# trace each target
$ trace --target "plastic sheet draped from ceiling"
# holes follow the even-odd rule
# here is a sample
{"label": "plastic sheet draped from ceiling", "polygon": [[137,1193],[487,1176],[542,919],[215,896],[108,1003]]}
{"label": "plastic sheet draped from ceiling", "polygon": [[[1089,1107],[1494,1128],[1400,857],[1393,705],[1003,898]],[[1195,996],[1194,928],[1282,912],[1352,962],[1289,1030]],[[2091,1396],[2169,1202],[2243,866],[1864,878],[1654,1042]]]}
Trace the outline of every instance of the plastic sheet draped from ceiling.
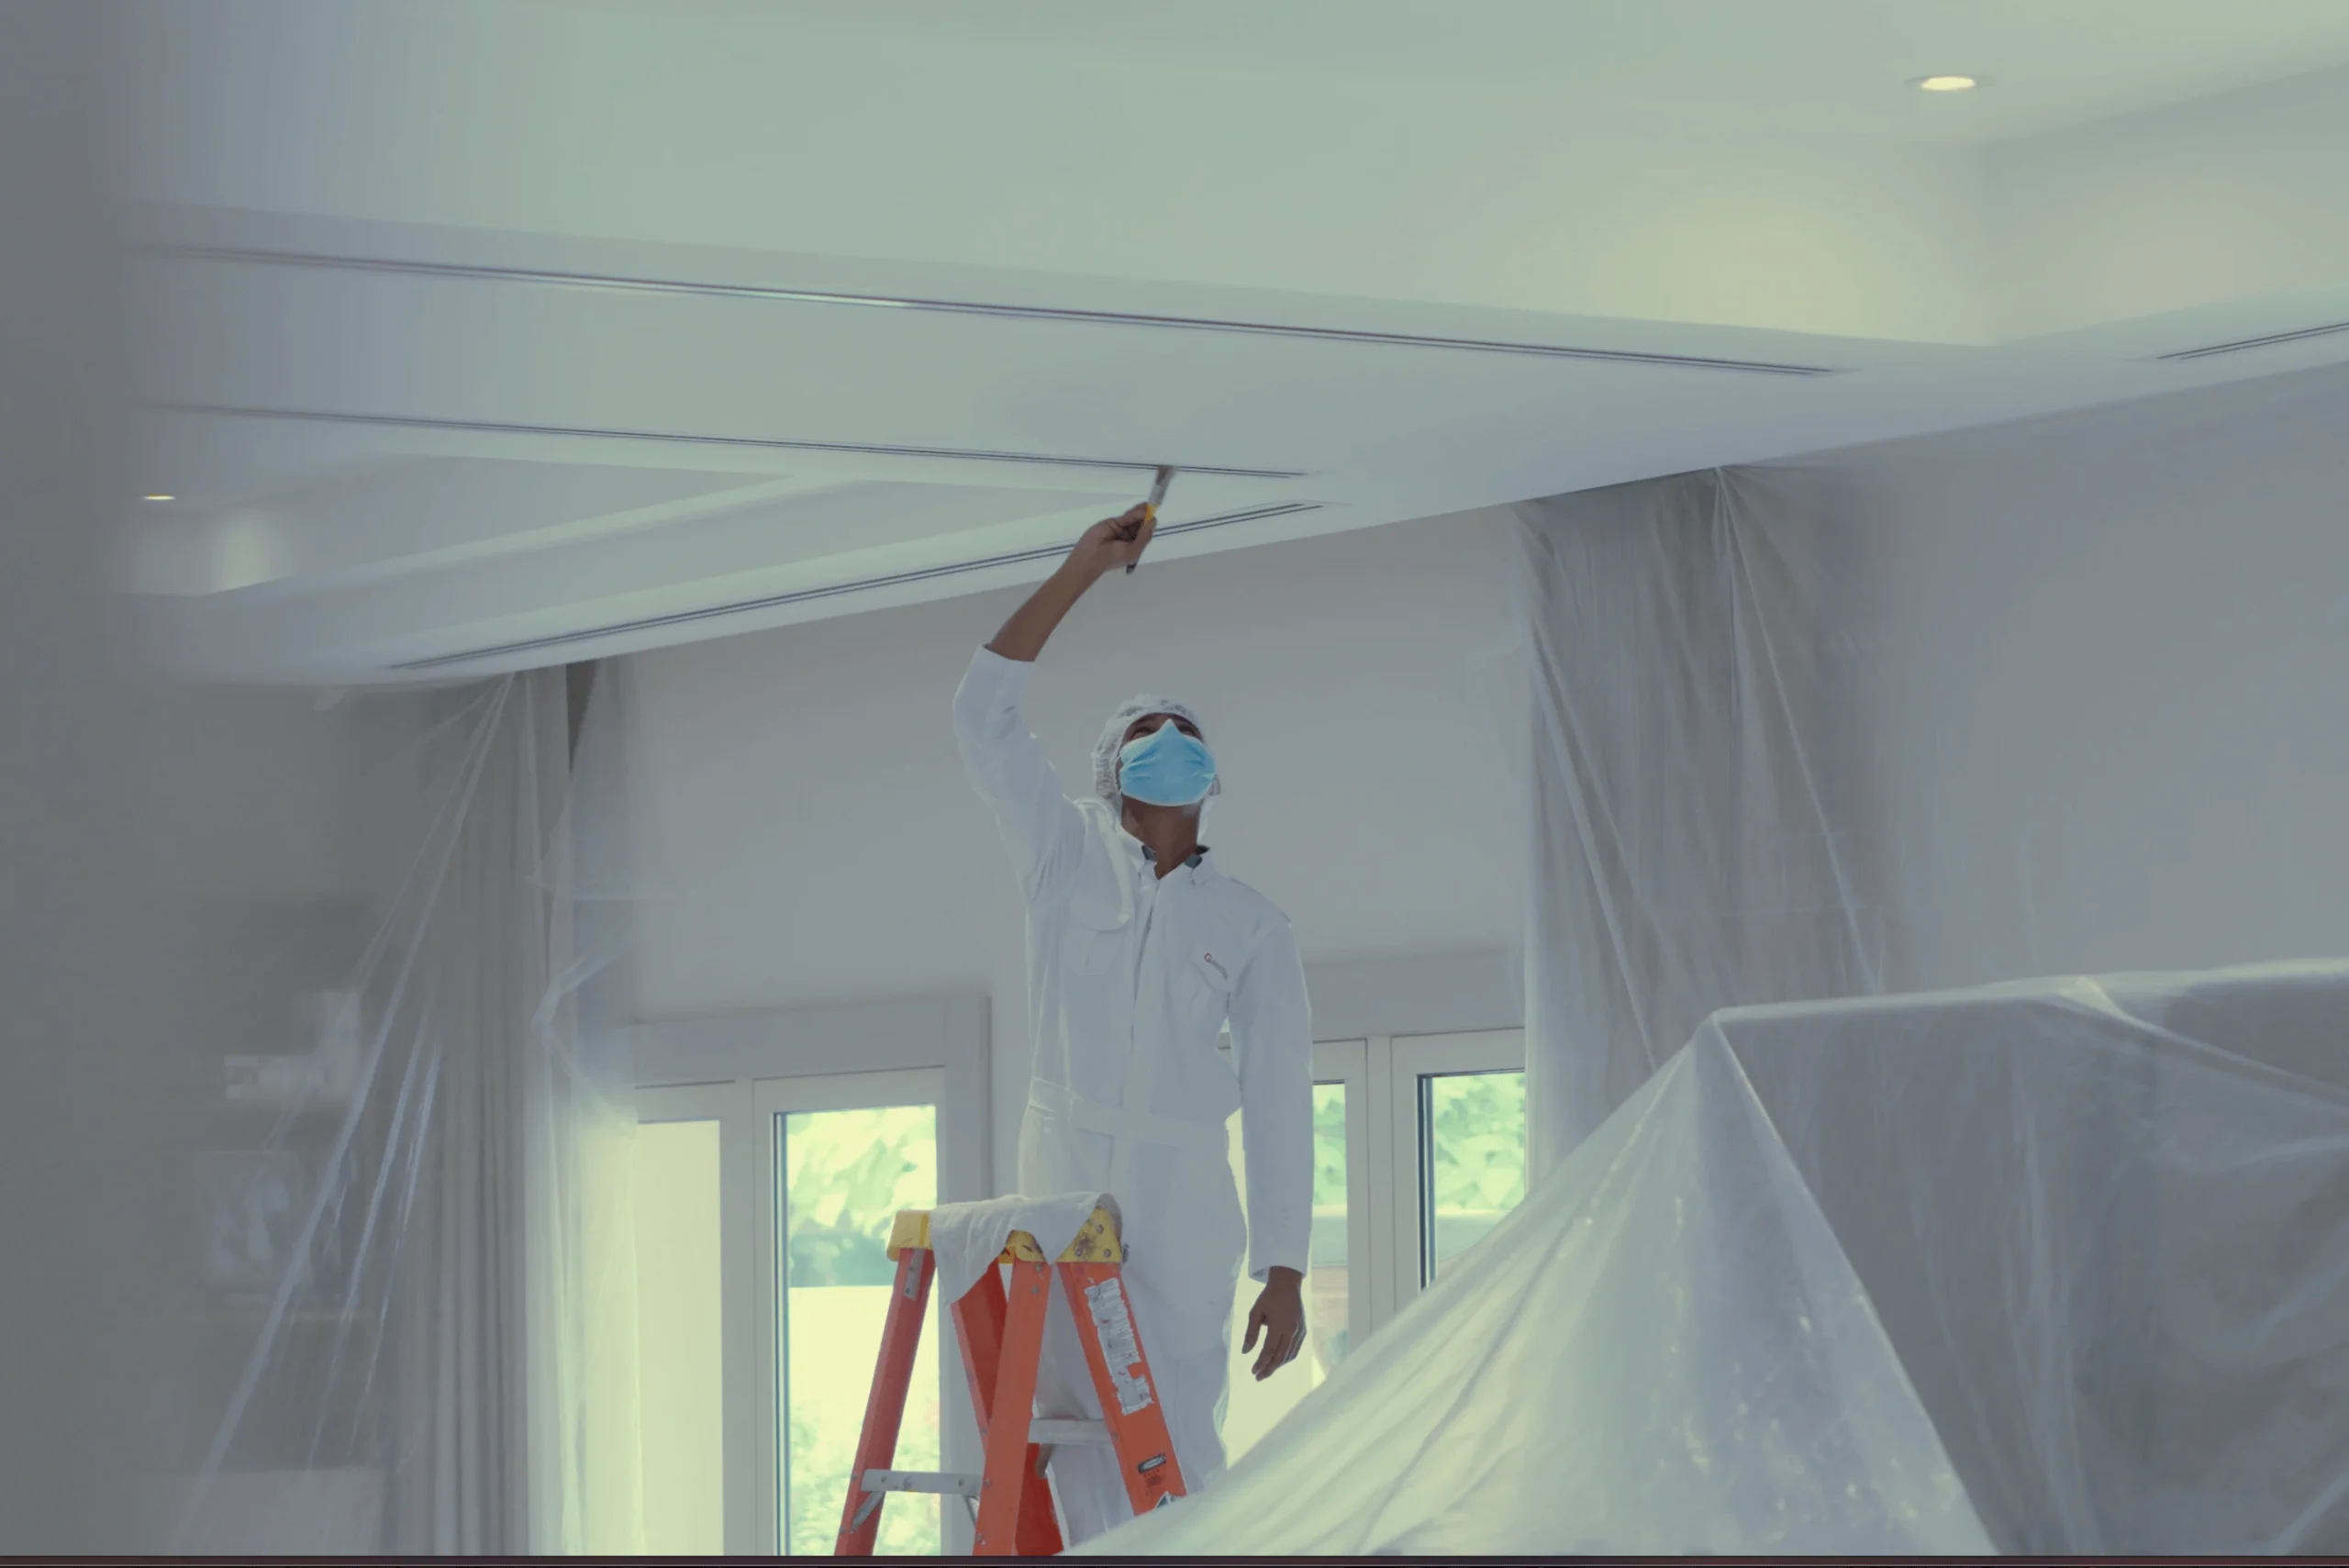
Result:
{"label": "plastic sheet draped from ceiling", "polygon": [[[2336,526],[2349,455],[2338,434],[2346,366],[1774,463],[1694,473],[1552,498],[1517,507],[1516,596],[1531,697],[1526,780],[1529,1140],[1537,1187],[1722,1008],[1947,991],[2037,975],[2164,973],[2349,953],[2349,817],[2338,806],[2349,751],[2339,678],[2349,647],[2337,584],[2349,569],[2349,535]],[[2261,1476],[2221,1471],[2269,1457],[2270,1435],[2310,1407],[2289,1377],[2261,1383],[2189,1317],[2329,1333],[2306,1299],[2276,1296],[2298,1277],[2262,1262],[2145,1295],[2147,1268],[2180,1269],[2182,1205],[2115,1185],[2103,1140],[2133,1137],[2140,1084],[2003,1058],[1975,1076],[1887,1056],[1774,1088],[1772,1061],[1741,1058],[1885,1323],[1994,1545],[2045,1554],[2314,1545],[2333,1527],[2290,1456]],[[1899,1173],[1956,1136],[2010,1158],[1922,1186]],[[2261,1172],[2304,1152],[2273,1117],[2267,1133],[2227,1131],[2227,1158]],[[2180,1430],[2210,1415],[2183,1390],[2224,1385],[2223,1447],[2196,1451]],[[2046,1259],[1992,1270],[1984,1258],[2029,1244]],[[1963,1062],[1985,1060],[1962,1030],[1945,1037]],[[2304,1529],[2277,1496],[2314,1508]],[[2171,1035],[2221,1043],[2171,1018]]]}
{"label": "plastic sheet draped from ceiling", "polygon": [[331,806],[353,824],[348,895],[286,905],[220,902],[202,914],[218,957],[183,1022],[187,1047],[165,1129],[186,1175],[167,1199],[166,1291],[151,1305],[138,1374],[147,1386],[129,1545],[196,1554],[474,1554],[639,1550],[632,1178],[633,1075],[624,1009],[612,989],[631,928],[614,681],[584,684],[557,669],[440,693],[362,698],[315,722],[345,730],[353,757]]}
{"label": "plastic sheet draped from ceiling", "polygon": [[2349,1551],[2349,1087],[2338,1049],[2349,1011],[2349,963],[2012,984],[1961,993],[1735,1010],[1715,1016],[1463,1262],[1354,1356],[1209,1492],[1103,1537],[1102,1553],[1962,1553],[2092,1540],[2101,1551]]}

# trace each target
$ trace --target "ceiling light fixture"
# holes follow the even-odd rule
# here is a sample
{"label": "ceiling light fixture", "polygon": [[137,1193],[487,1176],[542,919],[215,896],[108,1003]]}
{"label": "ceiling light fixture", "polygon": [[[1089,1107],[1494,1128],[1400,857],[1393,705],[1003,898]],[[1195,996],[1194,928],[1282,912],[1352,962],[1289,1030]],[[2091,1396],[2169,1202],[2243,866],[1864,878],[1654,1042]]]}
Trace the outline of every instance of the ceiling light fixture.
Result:
{"label": "ceiling light fixture", "polygon": [[1924,76],[1916,80],[1913,84],[1924,91],[1933,93],[1961,92],[1975,89],[1980,84],[1977,79],[1970,76],[1952,74]]}
{"label": "ceiling light fixture", "polygon": [[164,494],[151,494],[144,496],[144,499],[150,502],[169,502],[176,499],[175,495]]}

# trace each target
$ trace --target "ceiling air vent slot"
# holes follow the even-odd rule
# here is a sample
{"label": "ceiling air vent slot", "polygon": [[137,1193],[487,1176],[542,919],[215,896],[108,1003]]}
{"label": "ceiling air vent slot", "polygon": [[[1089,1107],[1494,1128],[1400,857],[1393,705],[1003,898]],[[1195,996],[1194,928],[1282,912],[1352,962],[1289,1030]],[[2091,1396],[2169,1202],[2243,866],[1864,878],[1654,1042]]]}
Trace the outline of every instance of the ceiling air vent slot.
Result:
{"label": "ceiling air vent slot", "polygon": [[1220,318],[798,289],[774,285],[689,281],[552,270],[156,243],[150,252],[183,260],[427,276],[547,286],[689,295],[825,306],[908,310],[1023,320],[1250,335],[1383,347],[1491,353],[1788,377],[1817,377],[1842,373],[1835,367],[1548,343],[1463,338]]}
{"label": "ceiling air vent slot", "polygon": [[[842,454],[856,456],[995,463],[1153,473],[1163,460],[1145,461],[1106,459],[995,450],[542,425],[487,420],[173,402],[155,406],[170,412],[220,417],[369,426],[387,428]],[[1306,477],[1301,472],[1264,470],[1177,462],[1178,473],[1262,480],[1287,481]]]}
{"label": "ceiling air vent slot", "polygon": [[2156,357],[2163,361],[2189,361],[2224,355],[2307,341],[2349,332],[2349,320],[2162,354]]}

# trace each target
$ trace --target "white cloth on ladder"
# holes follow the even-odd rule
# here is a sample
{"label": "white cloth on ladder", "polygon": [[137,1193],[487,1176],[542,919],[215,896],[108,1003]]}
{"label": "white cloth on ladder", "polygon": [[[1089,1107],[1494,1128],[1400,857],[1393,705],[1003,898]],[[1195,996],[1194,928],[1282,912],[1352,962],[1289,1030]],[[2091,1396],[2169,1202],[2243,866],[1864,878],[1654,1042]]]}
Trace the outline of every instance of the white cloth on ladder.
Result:
{"label": "white cloth on ladder", "polygon": [[943,1301],[953,1303],[983,1278],[988,1266],[999,1258],[1014,1231],[1026,1232],[1049,1260],[1056,1259],[1067,1249],[1097,1207],[1107,1207],[1116,1213],[1115,1201],[1106,1193],[1085,1192],[1038,1198],[1015,1195],[983,1201],[941,1206],[930,1213],[930,1241],[937,1262],[936,1290]]}

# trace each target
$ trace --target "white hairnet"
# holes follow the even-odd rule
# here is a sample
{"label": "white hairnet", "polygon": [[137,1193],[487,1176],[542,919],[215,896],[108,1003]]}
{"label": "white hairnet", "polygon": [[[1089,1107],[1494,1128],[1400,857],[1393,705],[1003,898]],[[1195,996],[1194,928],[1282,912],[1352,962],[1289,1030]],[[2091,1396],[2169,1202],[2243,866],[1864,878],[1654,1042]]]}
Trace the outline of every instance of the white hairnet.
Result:
{"label": "white hairnet", "polygon": [[[1120,798],[1118,784],[1119,755],[1127,729],[1138,719],[1154,714],[1169,714],[1187,721],[1204,736],[1204,727],[1192,706],[1175,700],[1153,695],[1141,695],[1122,703],[1110,717],[1093,752],[1096,794],[1115,806]],[[1210,786],[1209,798],[1220,793],[1220,777]]]}

